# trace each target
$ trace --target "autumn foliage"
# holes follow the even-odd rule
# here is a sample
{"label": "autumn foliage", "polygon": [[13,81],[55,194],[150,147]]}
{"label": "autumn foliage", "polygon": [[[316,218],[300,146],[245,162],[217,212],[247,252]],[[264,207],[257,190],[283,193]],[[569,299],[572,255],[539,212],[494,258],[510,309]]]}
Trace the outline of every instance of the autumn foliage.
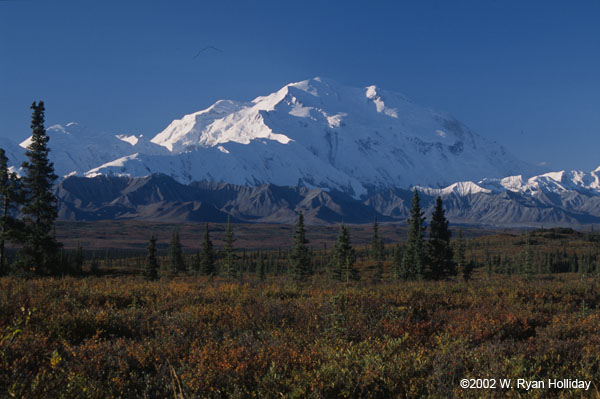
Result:
{"label": "autumn foliage", "polygon": [[[357,398],[598,397],[595,381],[600,381],[600,281],[594,277],[565,276],[533,281],[517,277],[479,278],[468,284],[457,282],[407,282],[374,286],[337,284],[297,286],[285,279],[253,280],[243,283],[203,277],[179,277],[151,282],[136,277],[20,280],[11,278],[0,278],[0,392],[7,397],[122,398],[249,398]],[[593,393],[564,390],[462,390],[459,385],[460,378],[575,378],[592,380]]]}

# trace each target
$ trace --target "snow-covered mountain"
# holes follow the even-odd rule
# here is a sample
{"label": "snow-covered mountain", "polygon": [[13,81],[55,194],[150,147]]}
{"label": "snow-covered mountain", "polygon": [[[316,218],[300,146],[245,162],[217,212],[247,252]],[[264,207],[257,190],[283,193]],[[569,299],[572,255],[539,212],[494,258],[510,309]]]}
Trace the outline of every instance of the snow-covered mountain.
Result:
{"label": "snow-covered mountain", "polygon": [[11,171],[17,172],[25,158],[23,148],[19,147],[17,144],[6,138],[0,137],[0,148],[4,149],[6,157],[8,158],[8,163]]}
{"label": "snow-covered mountain", "polygon": [[[600,223],[600,167],[591,172],[571,171],[548,172],[519,160],[499,145],[480,136],[449,115],[416,105],[404,96],[372,86],[361,88],[346,87],[327,79],[315,78],[285,86],[276,92],[246,103],[222,100],[207,108],[174,121],[152,138],[140,135],[99,133],[73,123],[48,127],[51,159],[59,176],[80,175],[62,180],[57,188],[62,218],[90,220],[101,218],[126,218],[194,220],[205,218],[220,220],[228,215],[239,221],[289,222],[294,220],[296,210],[303,209],[311,223],[362,222],[376,215],[384,220],[404,221],[408,215],[412,186],[421,191],[425,210],[430,213],[437,195],[442,197],[449,217],[453,222],[504,225],[548,225]],[[5,149],[13,170],[19,170],[29,139],[18,145],[0,137],[0,147]]]}
{"label": "snow-covered mountain", "polygon": [[522,175],[506,177],[501,179],[492,179],[488,178],[484,179],[480,182],[481,186],[486,187],[493,191],[502,191],[506,190],[516,192],[528,193],[534,195],[541,193],[562,193],[572,191],[596,195],[600,195],[600,166],[594,170],[588,173],[574,170],[566,171],[551,172],[525,179]]}
{"label": "snow-covered mountain", "polygon": [[418,190],[429,195],[438,195],[442,196],[452,194],[463,196],[479,193],[489,194],[494,193],[511,192],[529,195],[534,197],[544,195],[561,195],[571,192],[596,196],[600,196],[600,167],[590,172],[576,171],[578,170],[550,172],[528,178],[521,175],[510,176],[502,178],[485,178],[477,182],[469,181],[457,182],[443,188],[436,188],[417,186]]}
{"label": "snow-covered mountain", "polygon": [[540,168],[528,164],[516,158],[501,146],[482,137],[449,115],[417,105],[402,95],[371,86],[363,88],[346,87],[328,79],[315,78],[285,86],[276,92],[245,103],[222,100],[207,108],[174,121],[152,139],[151,143],[164,148],[165,152],[148,151],[144,148],[129,148],[129,152],[102,162],[92,159],[85,163],[81,159],[79,172],[91,176],[106,174],[144,176],[153,173],[165,173],[183,184],[198,180],[221,181],[243,185],[274,184],[288,186],[320,187],[342,191],[358,197],[382,188],[420,186],[443,187],[457,181],[478,180],[520,174],[531,176],[541,172]]}
{"label": "snow-covered mountain", "polygon": [[[54,163],[55,173],[61,177],[72,174],[82,174],[100,165],[118,158],[137,152],[143,152],[147,154],[167,154],[168,152],[162,147],[152,143],[141,135],[112,134],[93,131],[76,123],[72,122],[65,125],[54,125],[47,128],[47,134],[49,135],[50,157]],[[31,137],[19,144],[21,153],[20,157],[24,159],[22,154],[30,142]]]}

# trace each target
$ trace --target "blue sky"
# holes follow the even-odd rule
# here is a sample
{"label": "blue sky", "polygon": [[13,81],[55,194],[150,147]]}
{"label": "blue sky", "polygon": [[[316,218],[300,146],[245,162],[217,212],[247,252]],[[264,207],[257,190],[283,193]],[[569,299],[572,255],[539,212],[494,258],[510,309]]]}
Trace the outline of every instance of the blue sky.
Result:
{"label": "blue sky", "polygon": [[[600,23],[600,2],[594,1],[389,1],[352,2],[304,1],[122,1],[0,0],[0,136],[20,140],[28,135],[31,101],[43,98],[47,107],[47,125],[76,121],[95,129],[117,133],[136,132],[154,136],[174,119],[206,107],[221,98],[247,100],[274,91],[286,83],[323,75],[353,87],[373,84],[403,93],[420,104],[450,113],[481,134],[501,143],[518,156],[532,163],[546,162],[551,169],[593,169],[600,164]],[[206,50],[194,59],[198,51],[209,44],[223,51]]]}

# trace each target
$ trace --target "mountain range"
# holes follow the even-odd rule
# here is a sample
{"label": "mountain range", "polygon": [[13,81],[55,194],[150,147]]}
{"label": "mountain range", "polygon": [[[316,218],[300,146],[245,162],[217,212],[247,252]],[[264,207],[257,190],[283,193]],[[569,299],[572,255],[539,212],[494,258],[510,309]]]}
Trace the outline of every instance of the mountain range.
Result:
{"label": "mountain range", "polygon": [[[207,108],[173,121],[162,131],[152,137],[135,134],[100,133],[74,123],[49,127],[51,158],[61,179],[56,189],[61,202],[60,218],[71,219],[223,220],[228,215],[238,221],[287,223],[294,221],[297,209],[303,209],[310,223],[369,222],[375,215],[382,220],[405,220],[412,187],[420,190],[426,209],[437,195],[442,196],[450,219],[457,222],[498,225],[567,224],[595,223],[600,215],[600,168],[588,173],[576,171],[551,172],[520,160],[500,145],[481,136],[450,115],[417,105],[403,95],[371,86],[360,88],[346,87],[330,79],[314,78],[286,85],[276,92],[245,102],[221,100]],[[19,146],[0,138],[0,147],[5,148],[14,170],[18,171],[28,139]]]}
{"label": "mountain range", "polygon": [[[55,189],[59,200],[59,217],[65,220],[79,220],[128,219],[175,222],[192,221],[225,222],[229,216],[233,222],[295,223],[298,210],[302,210],[307,224],[320,225],[334,223],[370,223],[375,216],[380,222],[404,222],[408,216],[412,193],[409,189],[387,188],[360,199],[343,192],[318,188],[280,186],[269,184],[250,186],[205,181],[183,184],[166,175],[154,174],[144,177],[113,176],[101,175],[90,178],[71,176],[62,180]],[[519,177],[483,182],[479,185],[471,182],[457,183],[441,189],[418,187],[422,206],[427,216],[432,212],[436,197],[441,195],[448,219],[454,223],[494,226],[577,226],[600,223],[600,196],[594,187],[598,182],[598,172],[592,172],[583,179],[596,179],[594,184],[579,187],[570,180],[568,174],[550,174],[533,177],[517,187]]]}

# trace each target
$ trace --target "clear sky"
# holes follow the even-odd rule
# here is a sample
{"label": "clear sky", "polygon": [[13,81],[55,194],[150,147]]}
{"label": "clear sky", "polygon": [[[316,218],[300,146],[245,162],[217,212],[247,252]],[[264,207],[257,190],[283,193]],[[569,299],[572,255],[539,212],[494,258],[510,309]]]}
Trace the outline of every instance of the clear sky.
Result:
{"label": "clear sky", "polygon": [[[154,136],[174,119],[206,107],[223,98],[245,101],[276,90],[287,83],[323,75],[350,86],[376,85],[405,94],[420,104],[450,113],[482,135],[501,143],[518,156],[532,163],[546,162],[551,169],[593,169],[600,164],[600,1],[462,1],[242,1],[32,0],[0,0],[0,136],[20,140],[28,136],[31,102],[40,98],[46,102],[47,125],[77,121],[93,129],[118,133],[141,133]],[[193,58],[205,46],[213,46],[223,51],[208,49]]]}

